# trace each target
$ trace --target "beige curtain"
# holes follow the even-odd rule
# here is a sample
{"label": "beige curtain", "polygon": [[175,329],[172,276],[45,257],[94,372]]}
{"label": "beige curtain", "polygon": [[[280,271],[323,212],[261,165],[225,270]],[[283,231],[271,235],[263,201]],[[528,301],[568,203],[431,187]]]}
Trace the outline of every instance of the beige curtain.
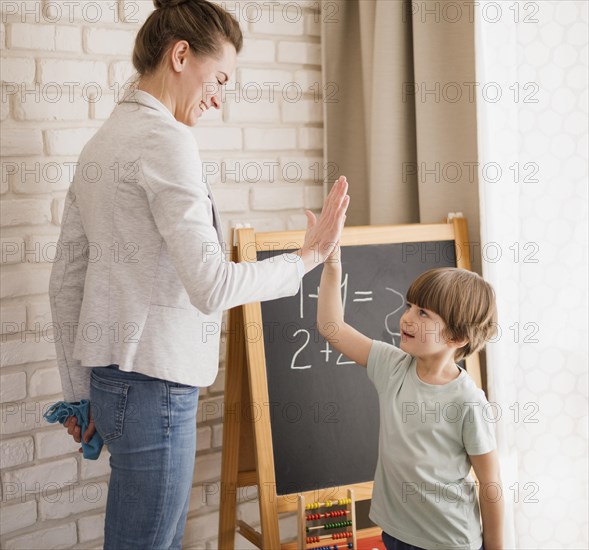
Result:
{"label": "beige curtain", "polygon": [[[344,173],[350,182],[351,201],[347,225],[418,223],[435,223],[443,221],[449,212],[461,211],[468,220],[470,241],[479,242],[479,233],[476,128],[474,41],[473,19],[464,2],[460,4],[462,14],[450,11],[442,1],[376,0],[330,0],[324,2],[322,16],[323,71],[325,98],[326,160],[330,168],[329,181]],[[480,259],[475,255],[472,268],[480,273]]]}

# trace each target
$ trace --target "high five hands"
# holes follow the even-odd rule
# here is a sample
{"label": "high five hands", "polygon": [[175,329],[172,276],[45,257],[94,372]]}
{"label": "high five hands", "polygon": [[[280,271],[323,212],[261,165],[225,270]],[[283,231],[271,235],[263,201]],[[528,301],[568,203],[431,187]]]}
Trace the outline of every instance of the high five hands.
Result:
{"label": "high five hands", "polygon": [[348,183],[345,176],[341,176],[335,183],[325,200],[319,219],[309,210],[305,211],[307,218],[307,228],[303,246],[300,252],[301,257],[305,265],[305,271],[308,272],[331,256],[339,242],[345,221],[350,198],[347,194],[348,188]]}

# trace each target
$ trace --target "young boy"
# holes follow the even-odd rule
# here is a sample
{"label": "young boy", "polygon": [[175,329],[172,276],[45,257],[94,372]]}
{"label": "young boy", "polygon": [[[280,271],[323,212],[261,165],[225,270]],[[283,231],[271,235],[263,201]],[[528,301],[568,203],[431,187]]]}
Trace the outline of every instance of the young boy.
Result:
{"label": "young boy", "polygon": [[[427,271],[414,280],[407,293],[406,309],[400,320],[400,347],[370,339],[344,322],[340,290],[342,273],[339,245],[323,267],[318,300],[318,329],[332,346],[359,365],[364,366],[379,395],[380,419],[379,448],[370,517],[383,530],[382,537],[387,550],[448,549],[472,549],[499,550],[503,548],[503,505],[492,415],[484,395],[466,372],[454,362],[479,350],[496,331],[496,310],[494,290],[478,274],[459,268],[440,268]],[[472,464],[478,481],[480,508],[470,470]],[[339,329],[334,333],[334,322]]]}

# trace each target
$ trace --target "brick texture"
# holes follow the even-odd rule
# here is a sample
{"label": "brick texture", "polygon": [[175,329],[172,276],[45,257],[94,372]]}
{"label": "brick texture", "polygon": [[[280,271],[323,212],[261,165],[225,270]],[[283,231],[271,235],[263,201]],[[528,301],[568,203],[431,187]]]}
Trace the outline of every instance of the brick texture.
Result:
{"label": "brick texture", "polygon": [[[101,548],[110,469],[107,447],[97,462],[82,459],[77,444],[62,426],[49,425],[41,416],[47,407],[63,397],[53,342],[46,331],[52,324],[47,289],[65,198],[80,151],[110,115],[133,72],[132,51],[136,34],[153,9],[153,0],[83,0],[62,3],[43,0],[1,1],[0,50],[2,95],[0,105],[2,166],[0,179],[1,215],[0,301],[2,344],[0,355],[0,406],[2,415],[0,449],[0,548]],[[233,13],[244,32],[244,46],[229,86],[225,89],[222,109],[208,111],[193,128],[207,177],[215,195],[227,237],[231,225],[248,223],[260,232],[304,228],[303,208],[320,211],[323,192],[322,181],[316,181],[323,163],[323,115],[318,2],[307,0],[262,3],[213,0]],[[221,351],[219,376],[211,387],[201,389],[197,421],[198,446],[190,506],[183,547],[216,549],[223,425],[225,349]],[[256,494],[238,507],[239,518],[251,519],[257,515]],[[250,543],[236,537],[244,549]]]}

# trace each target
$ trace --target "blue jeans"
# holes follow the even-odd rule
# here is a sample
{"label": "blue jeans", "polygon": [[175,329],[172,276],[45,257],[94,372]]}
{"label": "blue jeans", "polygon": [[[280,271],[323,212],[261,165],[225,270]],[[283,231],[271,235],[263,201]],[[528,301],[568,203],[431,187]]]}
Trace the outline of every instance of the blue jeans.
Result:
{"label": "blue jeans", "polygon": [[93,367],[91,375],[90,403],[96,427],[110,453],[111,474],[108,491],[105,524],[105,550],[156,550],[181,549],[193,479],[196,448],[196,417],[199,393],[199,388],[155,378],[138,373],[121,371],[116,364],[105,367]]}
{"label": "blue jeans", "polygon": [[[382,540],[387,550],[424,550],[419,547],[417,547],[401,541],[389,535],[383,531],[382,534]],[[480,550],[484,550],[483,546],[481,546]]]}

